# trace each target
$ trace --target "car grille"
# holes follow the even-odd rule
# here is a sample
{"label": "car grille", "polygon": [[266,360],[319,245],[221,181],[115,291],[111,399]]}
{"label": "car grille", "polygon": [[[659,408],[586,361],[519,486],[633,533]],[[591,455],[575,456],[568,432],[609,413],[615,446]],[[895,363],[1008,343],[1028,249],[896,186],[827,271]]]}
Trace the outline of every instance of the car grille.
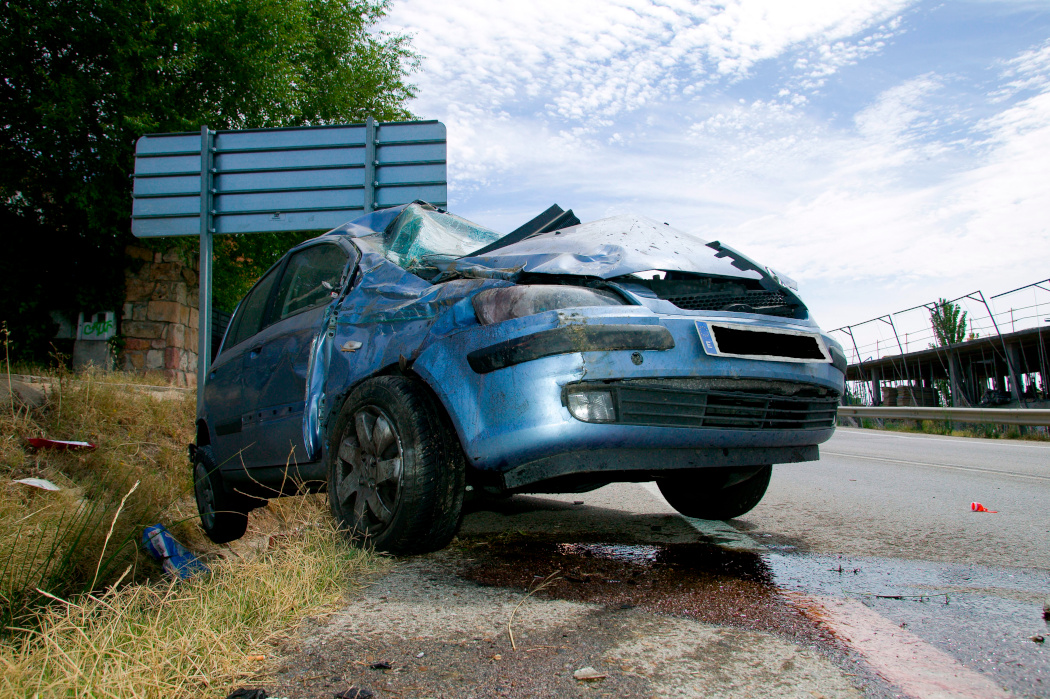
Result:
{"label": "car grille", "polygon": [[[793,306],[788,305],[788,300],[783,293],[761,290],[750,290],[742,292],[716,292],[680,295],[668,295],[659,297],[684,310],[708,310],[712,311],[733,310],[732,306],[739,305],[748,306],[765,315],[793,317],[795,311]],[[770,310],[756,310],[765,308]]]}
{"label": "car grille", "polygon": [[748,391],[698,390],[655,387],[631,387],[622,386],[601,386],[602,390],[613,389],[617,406],[617,421],[621,424],[716,429],[773,430],[800,429],[823,429],[835,426],[839,396],[832,393],[821,396],[817,389],[804,389],[793,395],[783,395],[776,391],[762,392]]}

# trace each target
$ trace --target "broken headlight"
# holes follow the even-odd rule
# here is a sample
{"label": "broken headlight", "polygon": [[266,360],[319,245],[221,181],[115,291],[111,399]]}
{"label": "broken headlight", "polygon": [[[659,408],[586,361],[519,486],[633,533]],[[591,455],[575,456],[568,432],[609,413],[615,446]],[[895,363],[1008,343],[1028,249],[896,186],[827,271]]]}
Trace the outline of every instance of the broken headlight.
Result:
{"label": "broken headlight", "polygon": [[626,300],[613,292],[576,286],[558,285],[519,285],[483,291],[474,296],[472,301],[477,319],[483,325],[498,323],[511,319],[563,308],[626,305]]}

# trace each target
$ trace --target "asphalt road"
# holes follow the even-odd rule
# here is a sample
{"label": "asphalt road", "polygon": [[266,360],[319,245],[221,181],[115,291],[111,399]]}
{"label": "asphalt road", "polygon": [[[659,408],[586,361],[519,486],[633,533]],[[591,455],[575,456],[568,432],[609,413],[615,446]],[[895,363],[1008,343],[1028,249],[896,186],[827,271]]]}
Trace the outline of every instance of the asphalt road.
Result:
{"label": "asphalt road", "polygon": [[[856,429],[839,429],[830,441],[821,446],[821,461],[775,467],[769,491],[758,507],[735,524],[743,530],[760,530],[785,545],[796,545],[801,552],[863,556],[882,556],[953,563],[979,563],[994,566],[1015,566],[1050,570],[1050,443],[948,437]],[[971,512],[971,502],[979,502],[998,514]]]}
{"label": "asphalt road", "polygon": [[[873,661],[878,675],[892,680],[916,697],[932,691],[907,672],[922,666],[921,658],[901,659],[900,648],[926,643],[928,665],[941,666],[953,662],[1017,696],[1050,697],[1050,653],[1032,637],[1050,638],[1050,625],[1041,618],[1043,601],[1050,602],[1050,443],[949,437],[842,428],[822,448],[820,462],[775,466],[767,495],[753,511],[728,523],[693,521],[689,524],[709,541],[757,554],[772,572],[773,584],[779,589],[821,600],[826,608],[845,603],[840,630],[865,624],[866,634],[850,632],[851,637],[880,638],[870,625],[882,626],[881,639],[900,628],[907,638],[891,639],[890,648],[855,644],[854,650]],[[493,537],[503,531],[542,532],[571,541],[651,542],[657,545],[685,541],[691,536],[667,519],[674,514],[653,484],[615,484],[584,495],[519,496],[508,503],[479,509],[464,521],[465,533]],[[949,685],[946,696],[989,696],[989,688]],[[972,512],[971,502],[980,502],[995,513]]]}

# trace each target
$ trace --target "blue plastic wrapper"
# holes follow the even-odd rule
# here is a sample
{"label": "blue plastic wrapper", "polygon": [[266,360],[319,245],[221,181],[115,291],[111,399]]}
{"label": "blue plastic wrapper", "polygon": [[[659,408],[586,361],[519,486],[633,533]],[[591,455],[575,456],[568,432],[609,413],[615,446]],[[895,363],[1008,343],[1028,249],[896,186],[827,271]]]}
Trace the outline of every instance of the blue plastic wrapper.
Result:
{"label": "blue plastic wrapper", "polygon": [[143,547],[152,557],[160,562],[164,570],[169,574],[177,576],[181,579],[186,579],[198,573],[209,571],[207,566],[175,539],[162,524],[155,524],[145,528],[142,539]]}

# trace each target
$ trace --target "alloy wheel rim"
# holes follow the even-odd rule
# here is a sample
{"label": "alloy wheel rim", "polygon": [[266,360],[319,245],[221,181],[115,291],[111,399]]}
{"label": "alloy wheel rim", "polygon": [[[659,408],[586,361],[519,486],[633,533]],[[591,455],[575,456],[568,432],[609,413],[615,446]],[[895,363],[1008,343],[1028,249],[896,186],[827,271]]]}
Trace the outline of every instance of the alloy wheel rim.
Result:
{"label": "alloy wheel rim", "polygon": [[364,406],[354,414],[352,422],[348,423],[342,434],[336,459],[336,494],[340,508],[355,534],[367,537],[378,536],[391,525],[400,498],[403,468],[403,448],[394,421],[376,406]]}

